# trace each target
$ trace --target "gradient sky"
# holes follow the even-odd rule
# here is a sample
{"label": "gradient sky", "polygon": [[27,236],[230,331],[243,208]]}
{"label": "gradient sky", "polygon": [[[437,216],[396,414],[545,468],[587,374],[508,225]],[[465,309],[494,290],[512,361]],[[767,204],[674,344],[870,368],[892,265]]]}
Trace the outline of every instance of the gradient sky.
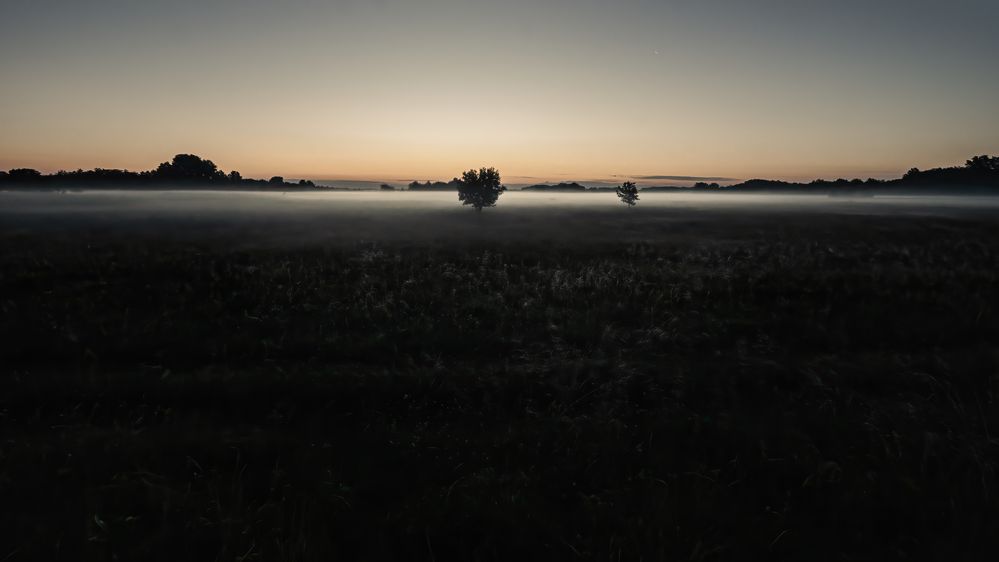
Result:
{"label": "gradient sky", "polygon": [[[339,1],[179,0],[148,2],[129,0],[0,0],[0,169],[27,166],[45,170],[105,167],[148,169],[178,152],[195,152],[243,175],[394,180],[449,178],[472,166],[496,165],[508,180],[606,179],[664,175],[787,178],[897,176],[907,168],[959,164],[972,154],[999,153],[999,3],[994,0],[793,0],[612,0],[371,0]],[[644,179],[643,185],[684,182]]]}

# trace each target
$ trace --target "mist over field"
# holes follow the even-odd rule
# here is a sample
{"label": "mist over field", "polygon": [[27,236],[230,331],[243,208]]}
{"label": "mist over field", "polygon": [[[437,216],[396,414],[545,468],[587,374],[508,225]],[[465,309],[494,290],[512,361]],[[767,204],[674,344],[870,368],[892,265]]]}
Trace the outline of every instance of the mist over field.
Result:
{"label": "mist over field", "polygon": [[215,238],[265,245],[300,245],[350,243],[361,241],[429,241],[459,243],[470,241],[554,241],[584,243],[694,239],[710,240],[718,236],[752,235],[762,229],[804,225],[819,219],[822,223],[847,225],[856,218],[928,217],[975,218],[999,212],[999,197],[889,196],[848,198],[811,195],[764,194],[642,193],[639,206],[624,209],[612,192],[579,193],[548,193],[506,192],[497,206],[477,215],[461,208],[452,192],[307,192],[157,191],[96,191],[54,192],[0,192],[0,219],[8,236],[12,231],[83,231],[185,238],[211,244]]}

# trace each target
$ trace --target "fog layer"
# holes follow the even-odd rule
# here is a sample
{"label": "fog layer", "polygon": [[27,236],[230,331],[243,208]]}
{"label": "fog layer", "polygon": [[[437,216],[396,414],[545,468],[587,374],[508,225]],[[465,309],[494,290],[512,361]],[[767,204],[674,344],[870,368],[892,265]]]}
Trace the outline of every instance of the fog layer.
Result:
{"label": "fog layer", "polygon": [[294,192],[128,191],[30,192],[0,192],[0,232],[5,236],[42,231],[77,232],[88,235],[179,237],[205,242],[221,238],[246,244],[349,243],[379,240],[457,242],[465,240],[592,242],[622,240],[659,240],[683,237],[710,239],[720,236],[749,236],[763,228],[793,228],[819,222],[832,228],[879,227],[903,218],[938,217],[991,220],[999,215],[999,197],[895,197],[841,198],[763,194],[643,193],[637,207],[625,208],[612,193],[504,193],[495,208],[485,209],[481,215],[460,205],[454,192]]}

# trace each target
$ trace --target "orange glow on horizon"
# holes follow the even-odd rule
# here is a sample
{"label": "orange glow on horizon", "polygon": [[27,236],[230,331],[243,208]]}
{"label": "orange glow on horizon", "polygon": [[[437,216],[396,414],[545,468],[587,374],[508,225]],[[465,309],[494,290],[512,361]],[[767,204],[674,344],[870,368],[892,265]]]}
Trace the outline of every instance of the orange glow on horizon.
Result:
{"label": "orange glow on horizon", "polygon": [[[137,3],[100,12],[79,3],[62,2],[60,11],[28,3],[15,4],[0,22],[0,52],[14,54],[3,61],[3,85],[0,91],[0,169],[31,167],[42,170],[106,168],[149,169],[179,153],[194,153],[250,177],[405,179],[448,179],[473,166],[496,166],[506,177],[572,180],[667,175],[786,179],[896,177],[909,168],[955,165],[976,154],[999,153],[999,74],[987,71],[999,44],[989,22],[996,9],[983,2],[954,14],[942,5],[912,12],[900,28],[898,11],[869,6],[861,17],[845,6],[829,5],[822,20],[807,19],[807,13],[729,1],[725,11],[710,10],[698,3],[585,3],[515,0],[502,3],[443,0],[308,4],[290,10],[275,4],[220,0],[209,5]],[[941,11],[961,18],[959,27],[941,31]],[[928,49],[921,32],[945,33]],[[844,39],[843,17],[851,23],[849,40]]]}

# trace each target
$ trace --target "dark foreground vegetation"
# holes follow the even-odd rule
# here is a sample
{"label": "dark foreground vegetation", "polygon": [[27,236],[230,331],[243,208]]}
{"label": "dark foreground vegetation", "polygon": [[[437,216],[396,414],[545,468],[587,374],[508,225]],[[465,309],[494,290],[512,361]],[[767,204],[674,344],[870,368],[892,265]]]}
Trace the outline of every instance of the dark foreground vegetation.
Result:
{"label": "dark foreground vegetation", "polygon": [[999,223],[982,215],[970,219],[849,216],[849,227],[829,219],[720,221],[649,243],[643,230],[587,245],[529,240],[456,242],[346,241],[339,244],[252,245],[244,232],[173,230],[127,237],[106,228],[51,230],[9,225],[0,232],[0,365],[0,560],[945,560],[992,560],[999,549],[999,269]]}

